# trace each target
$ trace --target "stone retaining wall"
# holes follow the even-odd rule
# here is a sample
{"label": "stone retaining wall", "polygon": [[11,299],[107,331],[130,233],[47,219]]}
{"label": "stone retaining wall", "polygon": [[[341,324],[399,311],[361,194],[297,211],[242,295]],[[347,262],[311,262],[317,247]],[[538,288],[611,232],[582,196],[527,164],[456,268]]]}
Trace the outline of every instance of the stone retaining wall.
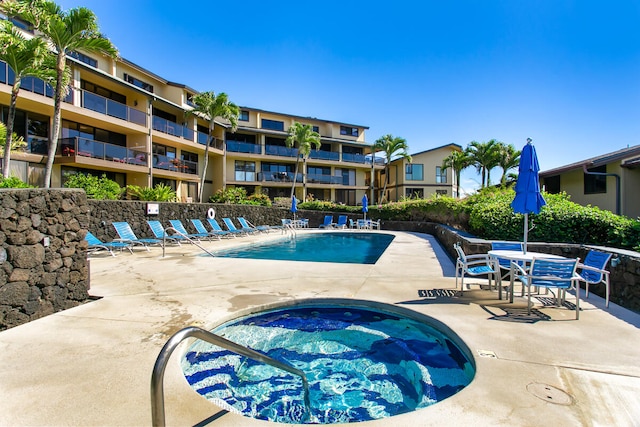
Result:
{"label": "stone retaining wall", "polygon": [[89,209],[84,191],[71,190],[17,189],[1,189],[0,194],[0,331],[80,304],[88,299],[88,272],[84,231],[87,227]]}

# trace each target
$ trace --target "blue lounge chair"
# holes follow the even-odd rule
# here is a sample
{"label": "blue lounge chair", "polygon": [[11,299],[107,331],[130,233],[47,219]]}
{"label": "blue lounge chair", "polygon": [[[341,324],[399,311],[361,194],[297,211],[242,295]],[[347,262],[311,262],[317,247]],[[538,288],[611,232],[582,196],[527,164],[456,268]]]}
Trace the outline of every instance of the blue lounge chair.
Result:
{"label": "blue lounge chair", "polygon": [[318,226],[320,227],[318,228],[333,228],[334,225],[333,220],[333,216],[331,215],[326,215],[324,218],[324,222]]}
{"label": "blue lounge chair", "polygon": [[168,220],[174,230],[190,239],[200,241],[200,239],[208,239],[210,240],[212,236],[208,233],[189,233],[186,229],[181,220]]}
{"label": "blue lounge chair", "polygon": [[347,221],[348,219],[347,215],[340,215],[338,218],[338,222],[333,226],[336,228],[345,229],[347,225]]}
{"label": "blue lounge chair", "polygon": [[222,230],[213,230],[209,231],[204,225],[200,219],[190,219],[191,222],[196,230],[197,233],[205,233],[210,235],[210,236],[218,238],[220,240],[221,237],[229,237],[230,233],[226,231]]}
{"label": "blue lounge chair", "polygon": [[119,237],[118,241],[125,242],[129,243],[133,245],[142,245],[149,252],[149,245],[157,245],[162,246],[162,240],[154,238],[139,238],[136,236],[128,222],[112,222],[112,223]]}
{"label": "blue lounge chair", "polygon": [[[490,244],[492,244],[492,250],[504,250],[524,252],[524,242],[494,241]],[[501,279],[505,279],[510,273],[511,269],[511,260],[504,258],[499,258],[498,256],[497,260],[501,270],[506,270],[506,273],[502,275]],[[513,261],[520,265],[523,266],[525,265],[520,261]]]}
{"label": "blue lounge chair", "polygon": [[610,281],[609,277],[610,273],[605,268],[612,255],[610,253],[606,253],[594,250],[591,250],[587,255],[583,263],[578,263],[579,275],[585,283],[586,295],[587,299],[589,295],[589,286],[590,284],[594,285],[604,283],[605,287],[605,293],[606,307],[609,307],[610,291]]}
{"label": "blue lounge chair", "polygon": [[106,250],[112,255],[110,256],[115,256],[112,249],[127,249],[132,254],[131,245],[126,242],[103,242],[90,232],[88,230],[85,239],[88,244],[88,251],[95,252],[101,250]]}
{"label": "blue lounge chair", "polygon": [[517,265],[516,266],[519,271],[518,279],[527,287],[528,295],[528,314],[530,314],[531,304],[531,286],[548,289],[553,288],[557,289],[556,301],[558,306],[564,299],[567,290],[575,290],[576,296],[576,301],[575,308],[577,321],[579,318],[580,304],[579,289],[578,281],[582,279],[576,272],[579,259],[547,259],[534,257],[528,271]]}
{"label": "blue lounge chair", "polygon": [[455,281],[456,287],[457,289],[458,277],[461,277],[461,290],[464,291],[464,280],[465,274],[476,276],[486,275],[488,280],[490,289],[492,280],[501,286],[498,263],[487,254],[466,255],[459,243],[455,243],[454,248],[458,255],[456,262]]}
{"label": "blue lounge chair", "polygon": [[241,232],[248,235],[257,232],[257,230],[255,229],[248,229],[244,228],[238,229],[230,218],[223,218],[223,222],[224,222],[229,231],[234,232],[240,231]]}
{"label": "blue lounge chair", "polygon": [[187,241],[186,238],[178,234],[169,235],[164,228],[160,222],[156,220],[146,220],[155,237],[158,239],[166,241],[180,245],[180,241]]}
{"label": "blue lounge chair", "polygon": [[222,231],[234,236],[235,237],[239,236],[243,236],[246,234],[241,231],[236,229],[235,231],[228,230],[223,230],[217,221],[213,218],[207,218],[207,220],[214,231]]}
{"label": "blue lounge chair", "polygon": [[269,232],[272,227],[265,225],[255,226],[250,223],[243,217],[238,217],[237,219],[243,229],[252,229],[252,228],[260,232],[267,233]]}

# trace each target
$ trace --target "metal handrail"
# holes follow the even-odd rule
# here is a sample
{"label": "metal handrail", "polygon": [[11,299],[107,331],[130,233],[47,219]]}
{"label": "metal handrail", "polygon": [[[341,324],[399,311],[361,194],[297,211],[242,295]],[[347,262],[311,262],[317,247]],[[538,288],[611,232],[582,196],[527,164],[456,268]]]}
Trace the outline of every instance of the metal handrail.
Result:
{"label": "metal handrail", "polygon": [[286,364],[261,353],[235,343],[213,333],[194,326],[190,326],[179,331],[172,336],[162,348],[155,363],[151,379],[151,394],[152,426],[165,427],[165,416],[163,383],[165,368],[172,353],[183,340],[192,337],[196,338],[221,347],[245,357],[264,363],[292,374],[301,377],[304,390],[305,418],[310,417],[310,402],[308,381],[303,371]]}
{"label": "metal handrail", "polygon": [[166,239],[168,235],[167,231],[170,230],[186,239],[193,244],[205,252],[212,257],[215,257],[215,255],[200,245],[200,243],[181,232],[172,227],[165,228],[165,233],[163,234],[162,255],[163,259],[165,257]]}

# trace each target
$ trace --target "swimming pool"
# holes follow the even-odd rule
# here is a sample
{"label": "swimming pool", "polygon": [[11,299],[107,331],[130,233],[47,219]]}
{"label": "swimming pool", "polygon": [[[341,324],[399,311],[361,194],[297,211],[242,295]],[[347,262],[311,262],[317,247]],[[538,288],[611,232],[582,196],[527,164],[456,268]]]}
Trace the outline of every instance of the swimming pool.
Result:
{"label": "swimming pool", "polygon": [[296,238],[289,236],[273,241],[241,246],[236,248],[214,252],[216,256],[223,257],[261,259],[299,261],[371,264],[375,264],[394,238],[392,234],[380,233],[340,232],[299,234]]}
{"label": "swimming pool", "polygon": [[285,423],[329,424],[364,421],[388,417],[430,406],[456,393],[469,384],[475,375],[474,361],[466,345],[445,326],[431,318],[400,307],[360,300],[327,299],[303,301],[234,319],[215,328],[213,332],[239,344],[254,349],[303,371],[310,384],[310,415],[304,406],[302,379],[267,365],[247,359],[216,346],[199,341],[188,349],[181,362],[184,375],[193,389],[222,408],[254,418]]}

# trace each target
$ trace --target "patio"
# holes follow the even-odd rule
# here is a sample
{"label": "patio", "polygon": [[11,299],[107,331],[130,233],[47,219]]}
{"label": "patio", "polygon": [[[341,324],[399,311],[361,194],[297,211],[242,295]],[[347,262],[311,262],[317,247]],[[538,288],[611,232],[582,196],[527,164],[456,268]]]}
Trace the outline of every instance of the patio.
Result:
{"label": "patio", "polygon": [[[581,425],[633,426],[640,418],[640,315],[614,305],[605,311],[603,300],[593,294],[581,303],[582,312],[577,322],[571,310],[546,306],[544,298],[535,300],[535,310],[527,317],[526,300],[517,293],[513,304],[497,298],[497,292],[475,286],[461,294],[454,289],[454,265],[432,235],[392,231],[397,237],[375,265],[362,265],[254,260],[197,256],[201,251],[187,246],[168,248],[164,259],[160,249],[91,258],[91,294],[100,299],[0,333],[0,395],[0,425],[91,425],[96,426],[151,425],[150,392],[151,370],[161,348],[171,335],[189,324],[207,328],[247,308],[296,299],[319,297],[359,298],[401,305],[445,322],[468,346],[476,359],[476,379],[460,393],[429,408],[381,420],[362,423],[363,427],[470,425],[486,426]],[[167,425],[266,426],[265,422],[227,413],[197,395],[185,382],[174,354],[167,368],[164,384]],[[205,243],[207,250],[283,237],[278,233]],[[487,284],[483,279],[469,278],[464,283]]]}

